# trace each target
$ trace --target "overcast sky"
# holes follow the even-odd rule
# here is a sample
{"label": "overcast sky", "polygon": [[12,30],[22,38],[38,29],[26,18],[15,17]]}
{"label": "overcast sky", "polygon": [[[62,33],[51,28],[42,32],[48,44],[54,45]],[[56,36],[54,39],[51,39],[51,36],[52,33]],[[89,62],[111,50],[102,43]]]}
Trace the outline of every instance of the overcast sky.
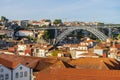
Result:
{"label": "overcast sky", "polygon": [[10,19],[12,20],[25,19],[35,20],[48,19],[60,19],[58,18],[68,21],[98,21],[108,23],[120,23],[120,0],[0,0],[0,16],[5,16]]}

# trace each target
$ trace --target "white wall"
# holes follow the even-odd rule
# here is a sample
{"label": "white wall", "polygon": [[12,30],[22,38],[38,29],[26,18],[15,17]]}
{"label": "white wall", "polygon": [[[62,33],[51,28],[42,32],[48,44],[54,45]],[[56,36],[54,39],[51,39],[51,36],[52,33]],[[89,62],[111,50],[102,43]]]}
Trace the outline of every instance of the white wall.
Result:
{"label": "white wall", "polygon": [[[30,76],[31,78],[31,69],[21,64],[17,66],[13,71],[13,80],[31,80]],[[25,74],[25,73],[27,73],[26,77]],[[18,77],[17,75],[18,73]]]}
{"label": "white wall", "polygon": [[18,49],[16,50],[21,51],[19,50],[24,51],[25,51],[27,46],[25,45],[18,45]]}
{"label": "white wall", "polygon": [[18,31],[16,34],[19,36],[33,36],[34,35],[32,31]]}
{"label": "white wall", "polygon": [[101,49],[94,49],[94,53],[99,54],[97,55],[103,56],[103,50]]}
{"label": "white wall", "polygon": [[0,80],[11,80],[11,70],[0,64]]}

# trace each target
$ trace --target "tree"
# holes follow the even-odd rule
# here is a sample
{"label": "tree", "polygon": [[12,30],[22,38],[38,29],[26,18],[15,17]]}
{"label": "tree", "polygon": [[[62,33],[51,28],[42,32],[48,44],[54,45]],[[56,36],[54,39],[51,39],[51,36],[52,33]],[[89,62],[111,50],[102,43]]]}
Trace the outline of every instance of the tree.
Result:
{"label": "tree", "polygon": [[50,34],[48,30],[45,30],[44,35],[43,37],[45,38],[43,39],[47,39],[45,40],[50,39]]}
{"label": "tree", "polygon": [[0,39],[1,39],[5,38],[5,35],[0,35]]}
{"label": "tree", "polygon": [[0,21],[3,23],[0,25],[5,25],[3,26],[7,27],[9,26],[8,21],[8,19],[6,17],[2,16],[1,15],[1,20]]}
{"label": "tree", "polygon": [[118,36],[118,39],[120,39],[120,33]]}
{"label": "tree", "polygon": [[8,20],[6,17],[2,16],[1,17],[1,21],[3,22],[7,22]]}
{"label": "tree", "polygon": [[53,22],[53,24],[57,25],[55,26],[62,24],[62,20],[60,19],[55,19]]}
{"label": "tree", "polygon": [[52,52],[51,50],[51,55],[54,56],[58,56],[58,53],[62,53],[60,52],[62,51],[54,50]]}
{"label": "tree", "polygon": [[1,16],[1,21],[4,22],[5,21],[5,17],[3,16]]}
{"label": "tree", "polygon": [[44,37],[43,35],[44,39],[47,39],[45,40],[50,39],[54,39],[55,30],[45,30],[44,35]]}

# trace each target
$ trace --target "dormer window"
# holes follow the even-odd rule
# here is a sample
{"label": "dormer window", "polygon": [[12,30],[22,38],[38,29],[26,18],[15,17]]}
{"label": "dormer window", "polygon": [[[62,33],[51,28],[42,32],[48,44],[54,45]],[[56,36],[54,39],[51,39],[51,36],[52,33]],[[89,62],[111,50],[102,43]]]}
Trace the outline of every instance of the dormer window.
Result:
{"label": "dormer window", "polygon": [[1,72],[5,71],[1,68],[0,71]]}
{"label": "dormer window", "polygon": [[20,70],[22,70],[22,67],[20,67]]}

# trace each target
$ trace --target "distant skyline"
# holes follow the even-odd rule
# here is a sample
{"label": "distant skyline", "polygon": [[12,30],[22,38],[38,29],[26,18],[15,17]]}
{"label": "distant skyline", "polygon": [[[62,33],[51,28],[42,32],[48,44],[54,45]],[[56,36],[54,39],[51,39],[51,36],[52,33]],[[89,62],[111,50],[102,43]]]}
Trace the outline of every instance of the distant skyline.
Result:
{"label": "distant skyline", "polygon": [[87,22],[92,21],[96,21],[108,23],[120,23],[120,0],[0,0],[0,16],[4,16],[11,20],[33,20],[50,19],[52,20],[57,19],[61,19],[65,21],[83,21]]}

